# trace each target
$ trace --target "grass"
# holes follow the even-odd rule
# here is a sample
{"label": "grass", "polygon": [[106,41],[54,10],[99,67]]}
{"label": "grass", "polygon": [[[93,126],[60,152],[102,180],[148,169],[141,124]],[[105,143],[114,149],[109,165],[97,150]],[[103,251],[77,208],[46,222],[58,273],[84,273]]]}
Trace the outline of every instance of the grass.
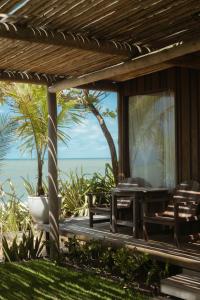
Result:
{"label": "grass", "polygon": [[64,299],[85,300],[108,299],[117,300],[126,299],[143,300],[148,299],[128,289],[124,289],[120,284],[107,279],[104,279],[98,276],[92,275],[82,272],[78,272],[68,268],[57,266],[49,261],[41,260],[35,260],[33,261],[18,263],[8,263],[0,264],[0,299],[17,300],[27,300],[31,299],[38,300],[53,299],[57,300]]}

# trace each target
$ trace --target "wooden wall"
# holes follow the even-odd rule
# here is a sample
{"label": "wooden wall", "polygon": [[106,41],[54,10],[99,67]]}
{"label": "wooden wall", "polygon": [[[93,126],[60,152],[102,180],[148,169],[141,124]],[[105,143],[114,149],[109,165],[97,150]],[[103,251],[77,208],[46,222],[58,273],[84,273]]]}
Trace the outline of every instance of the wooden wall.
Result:
{"label": "wooden wall", "polygon": [[171,89],[175,92],[176,142],[176,172],[177,182],[189,179],[195,179],[200,181],[200,116],[200,70],[176,67],[127,81],[121,84],[119,95],[119,104],[118,108],[119,116],[119,148],[120,174],[126,177],[130,176],[129,159],[128,130],[128,100],[130,96],[147,93],[152,93]]}

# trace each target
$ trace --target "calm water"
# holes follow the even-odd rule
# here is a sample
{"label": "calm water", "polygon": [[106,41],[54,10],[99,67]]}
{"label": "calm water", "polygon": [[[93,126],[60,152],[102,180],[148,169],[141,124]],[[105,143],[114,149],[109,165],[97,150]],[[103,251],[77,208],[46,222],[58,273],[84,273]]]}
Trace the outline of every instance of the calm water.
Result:
{"label": "calm water", "polygon": [[[10,178],[15,186],[18,195],[20,195],[24,200],[26,197],[26,193],[24,188],[23,183],[22,177],[29,178],[32,182],[36,181],[37,171],[37,160],[6,160],[1,167],[0,178],[1,185],[6,179]],[[65,174],[70,173],[68,172],[77,170],[80,174],[82,168],[83,173],[87,174],[89,176],[95,172],[99,172],[104,174],[105,168],[105,163],[110,163],[110,159],[63,159],[58,161],[58,167],[61,171],[62,177],[66,177]],[[47,161],[45,161],[44,170],[44,176],[47,176]]]}

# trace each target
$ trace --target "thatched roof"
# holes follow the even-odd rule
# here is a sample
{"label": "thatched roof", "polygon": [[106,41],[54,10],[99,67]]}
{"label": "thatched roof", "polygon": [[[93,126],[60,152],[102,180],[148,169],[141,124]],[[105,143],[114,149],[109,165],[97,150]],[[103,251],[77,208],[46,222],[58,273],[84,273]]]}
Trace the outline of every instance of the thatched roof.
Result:
{"label": "thatched roof", "polygon": [[74,78],[89,73],[94,72],[148,53],[175,43],[200,38],[199,22],[200,18],[200,0],[88,0],[0,0],[0,77],[4,78],[19,77],[30,77],[32,81],[40,78],[44,81],[54,82],[64,78]]}

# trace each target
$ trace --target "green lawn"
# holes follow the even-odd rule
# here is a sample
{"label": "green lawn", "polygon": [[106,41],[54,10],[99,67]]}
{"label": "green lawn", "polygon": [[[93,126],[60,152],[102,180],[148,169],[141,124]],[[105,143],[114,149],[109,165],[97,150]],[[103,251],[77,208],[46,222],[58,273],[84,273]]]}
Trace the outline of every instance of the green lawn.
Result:
{"label": "green lawn", "polygon": [[137,295],[131,295],[130,291],[125,290],[117,283],[115,283],[107,279],[103,279],[97,276],[86,274],[88,273],[74,271],[68,268],[56,266],[52,262],[41,260],[37,260],[33,261],[20,263],[10,263],[0,264],[0,299],[9,299],[18,300],[39,299],[43,300],[48,299],[74,299],[78,300],[112,299],[120,300],[121,299],[126,300],[130,299],[139,300],[147,299]]}

